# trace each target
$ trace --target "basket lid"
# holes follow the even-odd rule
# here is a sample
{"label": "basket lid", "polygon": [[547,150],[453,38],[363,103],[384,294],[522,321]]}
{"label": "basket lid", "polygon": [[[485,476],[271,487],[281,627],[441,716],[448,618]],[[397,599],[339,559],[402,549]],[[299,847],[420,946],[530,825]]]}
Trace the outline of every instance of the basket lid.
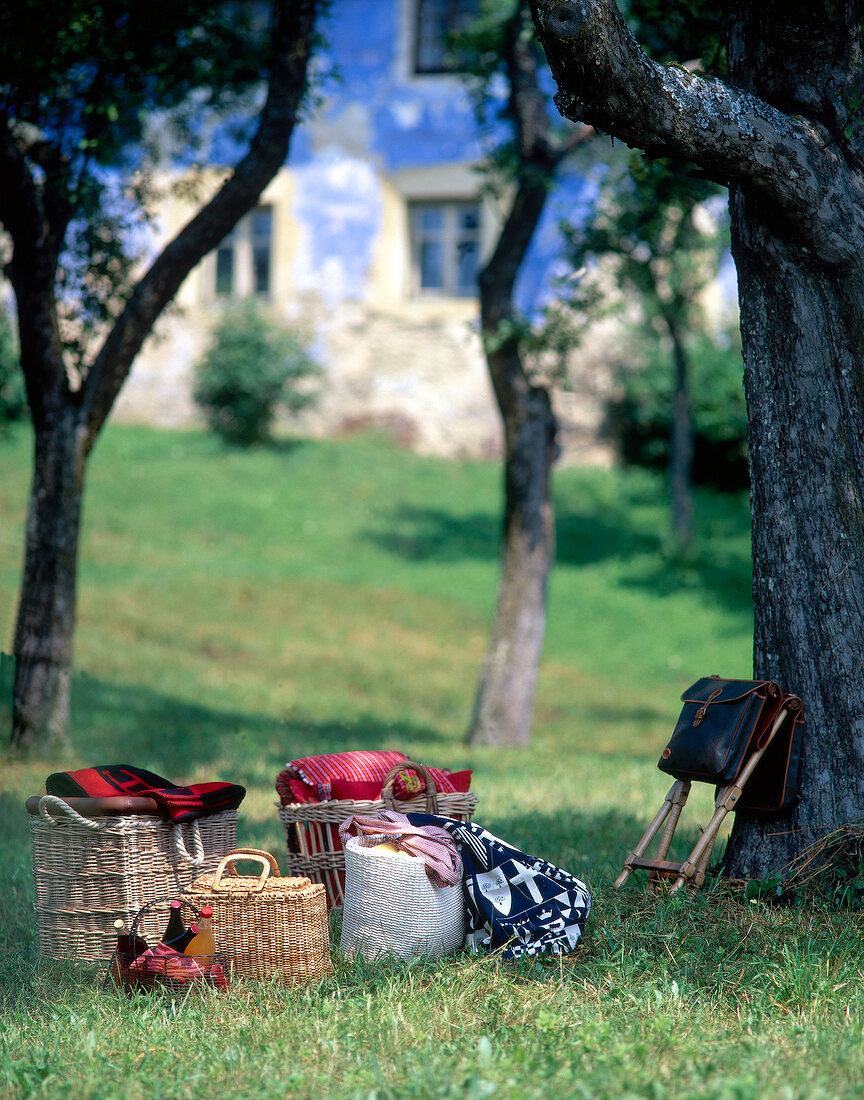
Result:
{"label": "basket lid", "polygon": [[[277,861],[270,853],[259,849],[245,848],[236,848],[224,856],[214,872],[199,876],[188,886],[185,892],[190,895],[206,893],[212,897],[261,896],[274,900],[290,896],[295,897],[303,893],[324,892],[322,884],[313,884],[309,878],[304,876],[280,877]],[[248,860],[258,863],[262,868],[260,876],[239,875],[236,870],[235,863]]]}
{"label": "basket lid", "polygon": [[182,892],[192,900],[205,896],[211,899],[242,897],[260,897],[270,900],[279,900],[286,897],[296,897],[305,893],[324,892],[324,886],[320,884],[313,884],[308,877],[272,877],[268,879],[263,888],[259,888],[259,877],[235,875],[223,877],[218,886],[214,886],[215,874],[204,874],[195,879]]}

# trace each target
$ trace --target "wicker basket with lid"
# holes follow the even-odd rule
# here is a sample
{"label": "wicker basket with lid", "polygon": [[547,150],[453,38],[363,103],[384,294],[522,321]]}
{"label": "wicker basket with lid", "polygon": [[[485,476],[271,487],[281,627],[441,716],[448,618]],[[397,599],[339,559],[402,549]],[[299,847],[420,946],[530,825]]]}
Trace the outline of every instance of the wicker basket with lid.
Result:
{"label": "wicker basket with lid", "polygon": [[[238,848],[226,855],[213,873],[198,876],[183,893],[195,906],[210,905],[213,909],[212,924],[218,952],[224,956],[233,977],[266,978],[273,976],[289,984],[296,984],[328,974],[332,971],[325,888],[304,877],[281,877],[276,859],[268,852],[251,848]],[[236,863],[253,860],[260,868],[260,874],[250,876],[237,874]]]}

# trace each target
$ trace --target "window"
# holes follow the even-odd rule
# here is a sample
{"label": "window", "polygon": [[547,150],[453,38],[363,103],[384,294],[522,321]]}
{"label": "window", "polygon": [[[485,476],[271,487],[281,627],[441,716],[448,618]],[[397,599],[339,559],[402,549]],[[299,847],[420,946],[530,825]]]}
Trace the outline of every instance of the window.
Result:
{"label": "window", "polygon": [[214,287],[217,296],[225,297],[268,296],[271,290],[272,210],[271,206],[261,206],[248,213],[223,240],[215,250],[215,266]]}
{"label": "window", "polygon": [[476,296],[480,237],[480,213],[478,204],[446,202],[437,203],[417,202],[410,205],[413,281],[414,291],[420,295],[459,296]]}
{"label": "window", "polygon": [[416,0],[416,24],[414,69],[416,73],[442,73],[448,71],[448,35],[465,27],[479,11],[479,0]]}

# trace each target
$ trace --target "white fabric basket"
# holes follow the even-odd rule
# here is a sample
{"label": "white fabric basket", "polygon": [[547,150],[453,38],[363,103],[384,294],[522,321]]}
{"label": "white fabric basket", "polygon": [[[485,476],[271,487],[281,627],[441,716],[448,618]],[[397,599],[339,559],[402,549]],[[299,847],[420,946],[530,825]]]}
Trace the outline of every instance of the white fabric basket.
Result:
{"label": "white fabric basket", "polygon": [[345,848],[345,893],[341,937],[341,950],[350,954],[359,953],[371,960],[387,953],[406,958],[420,955],[438,959],[459,949],[465,941],[465,911],[462,885],[437,887],[429,881],[423,859],[405,853],[388,851],[374,847],[387,837],[351,837]]}

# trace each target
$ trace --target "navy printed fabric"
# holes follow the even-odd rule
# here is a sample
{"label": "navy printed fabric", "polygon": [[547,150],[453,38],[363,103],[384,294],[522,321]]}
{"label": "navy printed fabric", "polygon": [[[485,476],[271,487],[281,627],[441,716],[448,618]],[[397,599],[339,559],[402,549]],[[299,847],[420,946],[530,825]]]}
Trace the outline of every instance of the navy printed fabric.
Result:
{"label": "navy printed fabric", "polygon": [[413,813],[406,815],[413,825],[435,825],[446,829],[454,839],[462,855],[466,911],[466,943],[473,951],[499,951],[503,958],[566,953],[575,947],[584,929],[590,910],[590,895],[586,885],[569,873],[543,859],[528,855],[508,845],[476,823],[464,823],[436,815]]}

